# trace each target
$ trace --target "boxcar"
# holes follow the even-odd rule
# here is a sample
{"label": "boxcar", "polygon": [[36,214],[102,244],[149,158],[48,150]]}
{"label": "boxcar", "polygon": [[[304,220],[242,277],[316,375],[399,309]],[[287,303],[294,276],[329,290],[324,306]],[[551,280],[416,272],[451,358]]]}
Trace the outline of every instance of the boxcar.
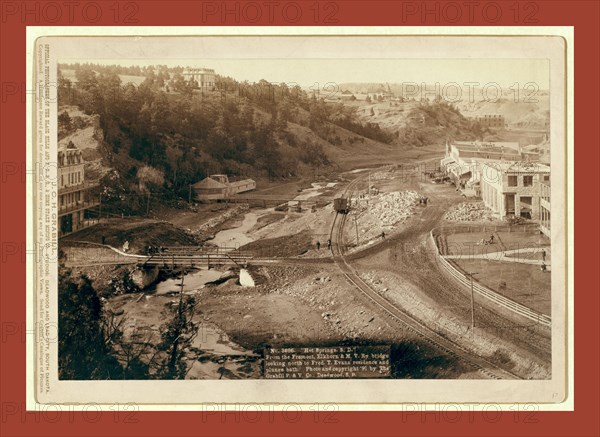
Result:
{"label": "boxcar", "polygon": [[341,198],[338,198],[334,199],[334,208],[336,212],[344,214],[347,214],[349,209],[349,202],[347,198],[339,197]]}

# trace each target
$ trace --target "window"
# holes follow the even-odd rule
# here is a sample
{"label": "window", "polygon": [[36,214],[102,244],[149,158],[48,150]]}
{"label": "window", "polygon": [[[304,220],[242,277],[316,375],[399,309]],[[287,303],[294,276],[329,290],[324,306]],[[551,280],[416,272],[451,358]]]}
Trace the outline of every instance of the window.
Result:
{"label": "window", "polygon": [[525,175],[527,176],[523,176],[523,186],[528,187],[534,186],[533,185],[533,176],[531,175]]}
{"label": "window", "polygon": [[544,175],[544,179],[543,180],[547,182],[548,181],[550,180],[550,175]]}
{"label": "window", "polygon": [[517,176],[515,175],[509,175],[508,178],[508,186],[511,187],[516,187],[518,183],[517,180]]}
{"label": "window", "polygon": [[522,208],[531,208],[532,206],[532,197],[530,196],[521,196],[519,199]]}

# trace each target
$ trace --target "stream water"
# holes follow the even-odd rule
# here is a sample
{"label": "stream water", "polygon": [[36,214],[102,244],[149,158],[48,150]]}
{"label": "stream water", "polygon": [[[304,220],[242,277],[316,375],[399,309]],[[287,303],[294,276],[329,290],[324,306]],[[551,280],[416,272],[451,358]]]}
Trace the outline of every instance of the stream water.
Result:
{"label": "stream water", "polygon": [[[219,279],[224,273],[217,270],[199,270],[185,275],[184,282],[183,291],[186,292],[197,290],[203,287],[207,283]],[[170,278],[158,283],[154,287],[156,294],[159,295],[165,294],[169,292],[178,292],[180,289],[181,279],[174,278]]]}
{"label": "stream water", "polygon": [[238,247],[249,243],[255,241],[247,235],[247,232],[255,226],[259,217],[269,212],[269,210],[259,210],[257,211],[251,211],[246,213],[242,222],[239,226],[216,233],[214,239],[211,240],[211,243],[220,247]]}
{"label": "stream water", "polygon": [[[214,239],[211,240],[211,243],[220,247],[230,247],[232,248],[239,247],[254,241],[254,239],[247,234],[256,224],[259,218],[274,211],[273,207],[266,209],[257,209],[247,212],[244,216],[243,220],[239,226],[216,233]],[[303,190],[289,202],[291,205],[295,204],[299,201],[307,200],[320,194],[323,188],[332,188],[337,184],[335,181],[330,183],[312,183],[311,187]]]}

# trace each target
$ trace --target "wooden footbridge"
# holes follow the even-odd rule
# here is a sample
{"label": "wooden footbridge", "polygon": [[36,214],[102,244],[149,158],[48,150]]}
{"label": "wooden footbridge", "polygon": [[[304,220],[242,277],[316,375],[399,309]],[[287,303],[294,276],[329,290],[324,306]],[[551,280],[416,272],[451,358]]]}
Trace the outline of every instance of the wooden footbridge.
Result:
{"label": "wooden footbridge", "polygon": [[141,267],[162,267],[166,268],[183,267],[244,266],[252,259],[252,254],[235,247],[186,246],[163,247],[145,255],[128,253],[108,245],[82,241],[76,246],[67,247],[62,250],[64,254],[66,266],[84,266],[107,265],[135,264]]}

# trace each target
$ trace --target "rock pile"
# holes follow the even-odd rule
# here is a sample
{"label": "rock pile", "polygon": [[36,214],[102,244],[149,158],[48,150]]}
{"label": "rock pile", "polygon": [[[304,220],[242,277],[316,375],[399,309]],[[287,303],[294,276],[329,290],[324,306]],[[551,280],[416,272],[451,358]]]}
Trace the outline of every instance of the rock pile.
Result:
{"label": "rock pile", "polygon": [[210,219],[193,231],[189,229],[187,230],[195,234],[200,234],[207,231],[217,227],[226,221],[249,210],[249,206],[245,204],[241,204],[234,207],[221,214],[222,215]]}
{"label": "rock pile", "polygon": [[417,204],[419,196],[415,191],[404,191],[400,192],[392,192],[379,195],[371,210],[371,214],[379,218],[381,226],[391,226],[409,217],[413,212],[413,206]]}
{"label": "rock pile", "polygon": [[491,219],[491,213],[486,208],[483,202],[466,202],[455,206],[446,213],[444,217],[446,220],[455,221],[476,221],[486,219]]}

